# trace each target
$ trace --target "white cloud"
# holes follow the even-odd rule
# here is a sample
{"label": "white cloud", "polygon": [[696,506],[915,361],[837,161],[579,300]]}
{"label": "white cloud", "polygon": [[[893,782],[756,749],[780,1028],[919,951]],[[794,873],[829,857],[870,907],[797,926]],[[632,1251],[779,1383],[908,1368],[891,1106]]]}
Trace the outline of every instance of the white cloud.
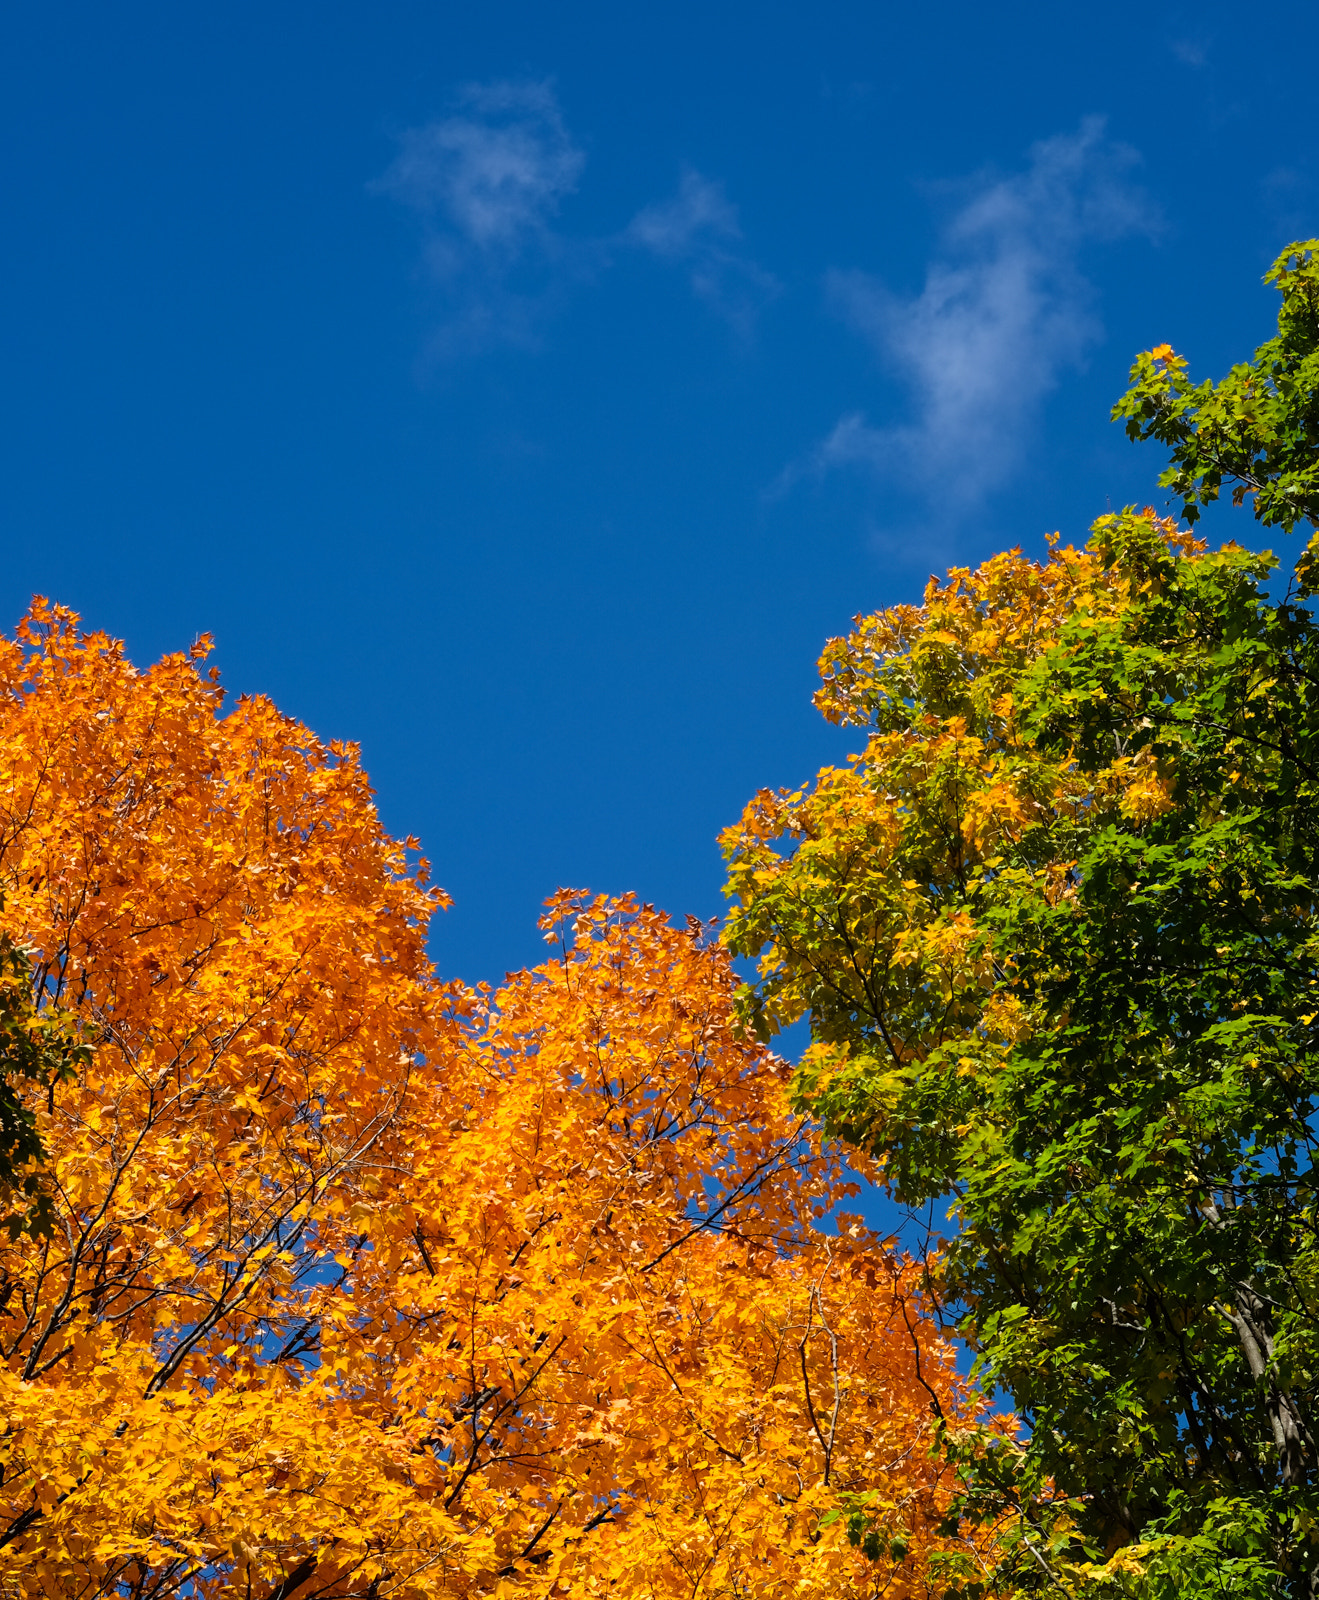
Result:
{"label": "white cloud", "polygon": [[1102,119],[1088,118],[1075,134],[1055,136],[1032,147],[1025,172],[979,186],[946,227],[942,254],[928,266],[924,290],[912,300],[895,296],[883,283],[861,272],[834,272],[828,277],[829,294],[843,315],[905,383],[911,393],[910,421],[884,428],[871,426],[859,412],[844,416],[816,452],[817,467],[859,463],[964,504],[1003,483],[1016,467],[1042,399],[1102,336],[1093,287],[1078,270],[1082,245],[1155,228],[1156,218],[1147,198],[1127,180],[1137,153],[1106,139]]}
{"label": "white cloud", "polygon": [[722,185],[689,168],[683,171],[675,197],[646,207],[633,218],[624,236],[624,241],[647,251],[662,260],[687,266],[692,291],[745,333],[760,310],[780,291],[778,281],[738,249],[742,236],[737,210],[727,199]]}
{"label": "white cloud", "polygon": [[458,94],[452,117],[403,132],[395,161],[371,187],[418,212],[428,233],[424,258],[431,275],[447,291],[452,305],[441,343],[471,345],[531,338],[538,301],[549,291],[565,251],[551,224],[563,199],[575,190],[586,159],[565,128],[551,85],[544,82],[497,82],[468,86]]}

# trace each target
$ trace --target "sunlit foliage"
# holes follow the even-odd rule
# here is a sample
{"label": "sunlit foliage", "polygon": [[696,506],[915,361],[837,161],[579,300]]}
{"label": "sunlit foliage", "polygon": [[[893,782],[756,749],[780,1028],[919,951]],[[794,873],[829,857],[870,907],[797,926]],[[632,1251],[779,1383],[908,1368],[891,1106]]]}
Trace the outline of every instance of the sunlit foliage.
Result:
{"label": "sunlit foliage", "polygon": [[0,1448],[0,1592],[7,1596],[330,1596],[931,1594],[933,1556],[950,1571],[981,1571],[975,1539],[938,1533],[956,1485],[934,1439],[976,1419],[948,1347],[921,1308],[916,1271],[853,1222],[830,1234],[815,1227],[850,1191],[838,1161],[785,1102],[785,1065],[737,1026],[728,956],[699,926],[676,928],[647,907],[562,894],[546,914],[551,959],[492,995],[438,982],[423,950],[429,916],[444,903],[412,851],[383,832],[354,749],[324,744],[259,698],[225,709],[195,650],[138,673],[106,636],[81,634],[69,613],[39,605],[0,653],[0,867],[4,932],[30,951],[37,993],[75,1016],[88,1048],[71,1081],[27,1097],[47,1158],[53,1229],[0,1248],[3,1438]]}

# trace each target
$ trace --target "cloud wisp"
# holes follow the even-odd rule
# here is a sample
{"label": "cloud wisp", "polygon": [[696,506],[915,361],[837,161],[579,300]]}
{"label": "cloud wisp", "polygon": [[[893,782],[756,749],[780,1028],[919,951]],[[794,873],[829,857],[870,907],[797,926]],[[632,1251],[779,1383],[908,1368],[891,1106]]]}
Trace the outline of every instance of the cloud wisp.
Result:
{"label": "cloud wisp", "polygon": [[687,270],[692,291],[744,335],[749,333],[757,315],[781,291],[778,281],[740,250],[742,234],[737,210],[727,198],[722,185],[689,168],[683,170],[676,195],[668,200],[646,206],[633,218],[624,235],[624,242]]}
{"label": "cloud wisp", "polygon": [[816,469],[860,464],[963,508],[1004,483],[1016,469],[1041,405],[1066,369],[1079,366],[1104,331],[1095,310],[1096,291],[1078,268],[1083,246],[1157,228],[1155,209],[1128,177],[1138,154],[1106,138],[1102,118],[1087,118],[1076,133],[1056,136],[1032,147],[1024,172],[978,185],[945,228],[942,252],[928,267],[923,291],[912,299],[894,295],[880,280],[861,272],[832,272],[826,283],[833,305],[910,391],[909,421],[876,428],[859,411],[844,416],[814,455]]}
{"label": "cloud wisp", "polygon": [[572,249],[552,225],[562,202],[576,189],[586,158],[566,129],[551,84],[544,82],[498,82],[466,86],[457,96],[452,116],[403,132],[395,160],[371,188],[407,206],[419,216],[426,231],[425,260],[427,272],[449,301],[449,315],[438,342],[446,348],[476,348],[497,342],[533,343],[538,310],[571,265]]}
{"label": "cloud wisp", "polygon": [[557,225],[561,204],[578,189],[586,155],[569,133],[549,81],[470,84],[456,95],[451,116],[403,132],[394,162],[368,188],[405,206],[417,216],[424,231],[423,265],[426,279],[445,301],[445,316],[431,347],[433,355],[469,354],[499,343],[534,346],[545,317],[571,284],[600,276],[623,251],[641,251],[685,273],[695,296],[748,337],[761,310],[782,291],[779,282],[745,253],[738,214],[721,184],[690,168],[683,169],[675,195],[642,208],[621,232],[597,237],[568,234]]}

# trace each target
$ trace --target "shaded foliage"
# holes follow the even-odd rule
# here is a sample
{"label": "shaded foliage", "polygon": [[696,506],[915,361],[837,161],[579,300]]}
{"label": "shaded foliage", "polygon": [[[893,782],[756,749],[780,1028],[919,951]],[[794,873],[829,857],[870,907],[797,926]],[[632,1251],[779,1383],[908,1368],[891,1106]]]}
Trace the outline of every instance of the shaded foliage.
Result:
{"label": "shaded foliage", "polygon": [[0,1224],[14,1237],[23,1232],[48,1233],[53,1217],[49,1187],[42,1183],[44,1156],[34,1114],[24,1098],[35,1087],[52,1093],[56,1083],[70,1078],[87,1053],[70,1019],[53,1006],[40,1006],[34,996],[31,964],[25,952],[0,934],[0,1204],[8,1207],[8,1215],[0,1215]]}

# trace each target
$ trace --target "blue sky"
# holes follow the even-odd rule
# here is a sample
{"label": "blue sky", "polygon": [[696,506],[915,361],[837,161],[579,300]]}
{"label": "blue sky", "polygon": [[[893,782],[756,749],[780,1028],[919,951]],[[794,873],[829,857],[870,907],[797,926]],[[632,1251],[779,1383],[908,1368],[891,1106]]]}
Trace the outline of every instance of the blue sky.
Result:
{"label": "blue sky", "polygon": [[264,692],[323,735],[359,740],[389,827],[418,836],[455,904],[433,939],[446,975],[490,979],[540,956],[536,908],[558,884],[637,893],[679,915],[721,909],[716,833],[759,785],[795,784],[850,746],[809,705],[819,647],[857,612],[918,595],[927,573],[1059,530],[1075,539],[1106,506],[1154,499],[1159,457],[1128,445],[1106,416],[1135,350],[1167,339],[1213,376],[1271,332],[1273,308],[1259,277],[1285,242],[1319,232],[1319,132],[1296,69],[1319,58],[1319,9],[1285,2],[1251,16],[1224,5],[559,4],[69,5],[11,5],[0,23],[6,289],[0,314],[0,506],[5,626],[41,591],[123,638],[139,664],[211,631],[228,689]]}

